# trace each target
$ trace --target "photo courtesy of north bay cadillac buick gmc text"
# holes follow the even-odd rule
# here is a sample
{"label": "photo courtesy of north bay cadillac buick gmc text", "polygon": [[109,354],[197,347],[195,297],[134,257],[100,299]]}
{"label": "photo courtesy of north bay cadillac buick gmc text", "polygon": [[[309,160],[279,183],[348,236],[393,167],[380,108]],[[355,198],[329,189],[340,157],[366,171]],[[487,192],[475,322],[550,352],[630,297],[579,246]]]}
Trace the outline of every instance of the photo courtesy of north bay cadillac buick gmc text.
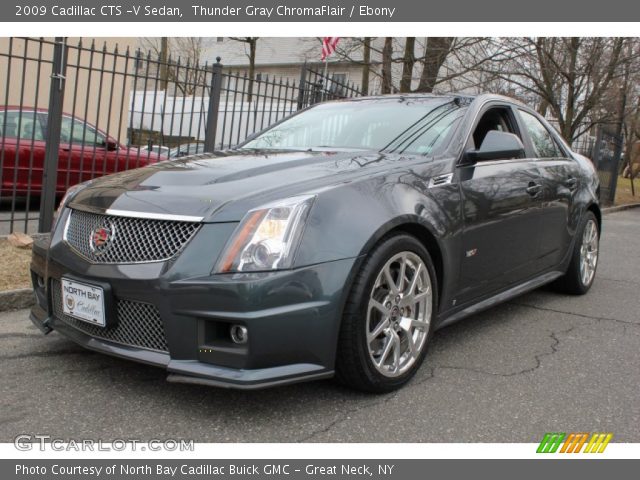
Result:
{"label": "photo courtesy of north bay cadillac buick gmc text", "polygon": [[50,241],[34,246],[31,272],[37,300],[30,319],[44,332],[56,331],[88,349],[167,369],[169,381],[245,389],[255,389],[330,377],[356,389],[381,393],[403,387],[429,358],[429,342],[434,330],[545,284],[569,295],[587,294],[595,278],[602,225],[598,179],[589,160],[573,152],[551,125],[531,108],[510,98],[494,95],[396,94],[319,103],[287,117],[234,148],[180,157],[86,181],[68,190],[57,212]]}

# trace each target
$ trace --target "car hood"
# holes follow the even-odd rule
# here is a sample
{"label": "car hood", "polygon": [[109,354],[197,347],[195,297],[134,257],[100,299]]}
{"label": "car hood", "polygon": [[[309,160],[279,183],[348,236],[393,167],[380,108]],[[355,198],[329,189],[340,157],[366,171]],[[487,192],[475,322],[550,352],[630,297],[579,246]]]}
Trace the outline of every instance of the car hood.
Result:
{"label": "car hood", "polygon": [[201,217],[208,221],[239,221],[250,209],[274,200],[299,194],[316,192],[345,182],[350,182],[361,176],[384,172],[418,159],[423,163],[426,158],[383,154],[378,152],[337,152],[333,151],[307,152],[280,151],[276,152],[246,152],[232,151],[213,154],[203,154],[171,161],[165,161],[139,169],[122,172],[91,181],[87,187],[74,196],[70,204],[74,208],[103,212],[109,209],[163,215],[181,215]]}

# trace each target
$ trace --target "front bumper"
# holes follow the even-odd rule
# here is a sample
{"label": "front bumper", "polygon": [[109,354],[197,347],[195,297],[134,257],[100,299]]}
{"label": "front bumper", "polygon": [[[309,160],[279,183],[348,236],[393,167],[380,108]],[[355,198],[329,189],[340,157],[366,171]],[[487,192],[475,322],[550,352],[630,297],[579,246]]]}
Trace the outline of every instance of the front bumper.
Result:
{"label": "front bumper", "polygon": [[[54,235],[50,247],[34,246],[32,273],[37,301],[31,312],[31,320],[44,331],[53,329],[82,346],[98,352],[166,368],[169,381],[248,389],[261,388],[332,376],[342,308],[355,259],[347,259],[281,272],[210,275],[216,255],[211,255],[210,261],[203,262],[202,251],[211,251],[210,245],[224,245],[220,240],[233,226],[207,224],[180,255],[168,262],[124,265],[98,265],[88,263]],[[88,328],[65,317],[55,305],[54,296],[62,276],[71,276],[86,283],[97,282],[109,284],[116,303],[152,305],[157,310],[165,343],[156,348],[142,347],[137,339],[144,334],[144,317],[129,316],[124,320],[135,327],[135,334],[98,331],[99,327]],[[233,344],[229,334],[230,325],[244,325],[249,332],[247,344]],[[119,319],[114,328],[122,328],[124,319]]]}

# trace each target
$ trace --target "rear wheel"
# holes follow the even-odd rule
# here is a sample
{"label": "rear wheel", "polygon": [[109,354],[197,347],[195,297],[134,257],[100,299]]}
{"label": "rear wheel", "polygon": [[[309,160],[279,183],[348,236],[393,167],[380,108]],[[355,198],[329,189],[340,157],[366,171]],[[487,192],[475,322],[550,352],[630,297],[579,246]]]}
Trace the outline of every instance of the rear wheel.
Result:
{"label": "rear wheel", "polygon": [[338,379],[349,386],[366,391],[383,392],[394,390],[409,381],[424,360],[427,344],[432,328],[432,318],[437,306],[437,286],[434,267],[427,250],[412,236],[401,234],[382,241],[366,259],[354,283],[344,313],[340,336],[336,369]]}
{"label": "rear wheel", "polygon": [[599,255],[599,229],[597,220],[593,212],[587,211],[580,228],[578,229],[577,236],[569,267],[565,275],[557,280],[554,285],[559,290],[566,293],[581,295],[586,293],[590,288],[593,283],[595,277]]}

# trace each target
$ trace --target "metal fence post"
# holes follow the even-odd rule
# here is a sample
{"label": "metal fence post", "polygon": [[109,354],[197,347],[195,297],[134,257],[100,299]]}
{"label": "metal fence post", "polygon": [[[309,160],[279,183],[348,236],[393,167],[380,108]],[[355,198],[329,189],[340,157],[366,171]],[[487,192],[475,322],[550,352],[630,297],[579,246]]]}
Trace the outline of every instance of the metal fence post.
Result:
{"label": "metal fence post", "polygon": [[204,143],[204,152],[214,152],[215,148],[216,134],[217,130],[219,110],[221,94],[222,80],[222,70],[221,57],[216,57],[216,62],[212,67],[212,76],[210,93]]}
{"label": "metal fence post", "polygon": [[56,199],[56,188],[62,115],[65,87],[67,60],[66,37],[56,37],[53,54],[53,61],[50,88],[50,93],[45,143],[46,141],[45,154],[38,231],[42,233],[51,231]]}
{"label": "metal fence post", "polygon": [[306,60],[301,67],[298,91],[297,110],[301,110],[304,106],[305,95],[306,89],[306,83],[307,67]]}
{"label": "metal fence post", "polygon": [[602,127],[598,126],[596,133],[596,138],[594,147],[593,152],[592,160],[596,169],[599,169],[599,165],[601,161],[601,154],[603,137],[602,136]]}
{"label": "metal fence post", "polygon": [[622,152],[624,144],[622,134],[618,135],[616,131],[616,133],[613,137],[615,144],[615,146],[611,168],[611,175],[609,188],[610,196],[610,202],[611,204],[615,203],[615,198],[617,187],[617,182],[620,169],[619,167],[622,156]]}

